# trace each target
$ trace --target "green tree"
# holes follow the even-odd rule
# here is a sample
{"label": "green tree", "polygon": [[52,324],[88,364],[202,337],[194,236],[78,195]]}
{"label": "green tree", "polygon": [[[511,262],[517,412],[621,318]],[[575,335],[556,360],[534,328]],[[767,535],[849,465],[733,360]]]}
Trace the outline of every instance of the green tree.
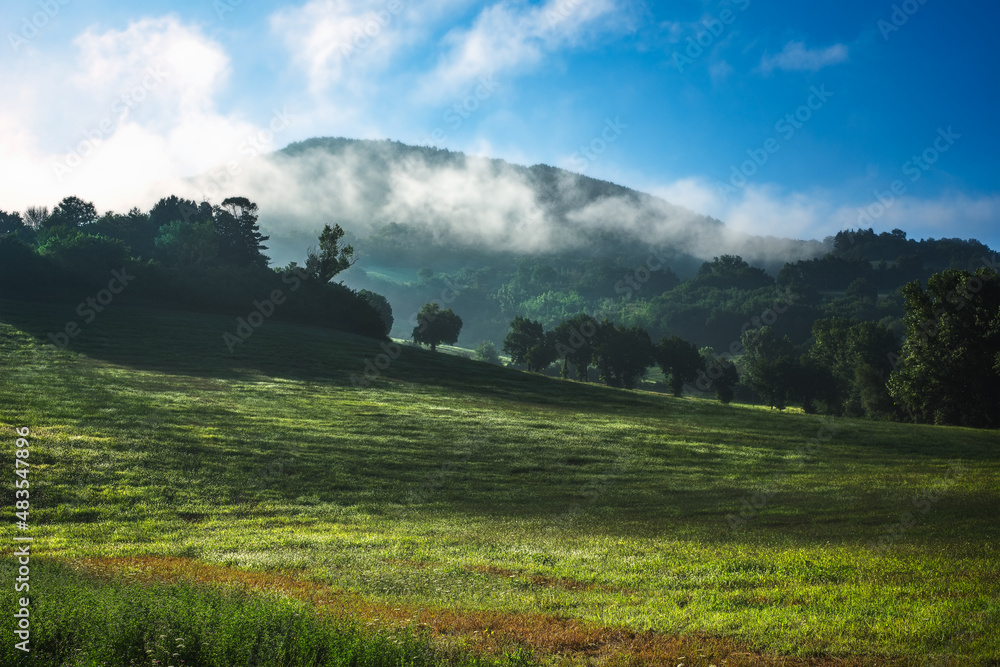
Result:
{"label": "green tree", "polygon": [[437,344],[454,344],[458,340],[463,324],[461,318],[450,309],[442,310],[437,303],[431,302],[423,306],[417,315],[417,324],[412,333],[412,339],[419,344],[426,344],[430,346],[432,351],[436,351]]}
{"label": "green tree", "polygon": [[70,196],[63,199],[53,210],[51,215],[42,222],[42,228],[63,227],[78,228],[93,223],[98,217],[96,209],[93,203],[85,201],[75,196]]}
{"label": "green tree", "polygon": [[502,315],[508,318],[513,317],[524,311],[523,303],[528,297],[527,293],[512,281],[501,286],[498,290],[495,297]]}
{"label": "green tree", "polygon": [[874,303],[877,300],[878,294],[876,286],[866,278],[860,277],[850,283],[846,290],[845,295],[848,299],[857,300],[867,300]]}
{"label": "green tree", "polygon": [[698,372],[704,370],[704,363],[697,347],[693,344],[677,336],[664,337],[659,341],[654,352],[655,360],[667,378],[669,387],[674,396],[681,396],[684,384],[692,381],[698,376]]}
{"label": "green tree", "polygon": [[270,238],[260,233],[257,223],[258,217],[258,206],[245,197],[229,197],[213,210],[213,219],[220,259],[241,266],[254,264],[264,268],[269,262],[269,258],[261,252],[268,248],[262,243]]}
{"label": "green tree", "polygon": [[122,269],[129,257],[128,248],[119,240],[86,234],[74,228],[64,227],[59,233],[51,234],[39,250],[42,255],[52,259],[56,265],[95,284],[108,281],[109,272],[115,269]]}
{"label": "green tree", "polygon": [[835,382],[829,369],[812,361],[808,356],[804,355],[797,360],[793,358],[788,362],[783,361],[782,365],[786,372],[785,380],[786,384],[786,401],[799,404],[807,414],[815,414],[821,406],[825,407],[829,405],[830,389]]}
{"label": "green tree", "polygon": [[587,382],[588,368],[593,361],[595,339],[598,329],[598,323],[590,316],[585,313],[579,313],[556,326],[553,332],[556,355],[564,360],[565,374],[568,378],[568,369],[566,363],[571,363],[576,368],[578,379]]}
{"label": "green tree", "polygon": [[812,331],[813,341],[804,361],[827,370],[830,378],[821,380],[821,391],[816,392],[816,398],[827,406],[825,411],[852,416],[886,417],[893,411],[885,385],[890,369],[889,361],[898,350],[898,344],[891,330],[876,322],[859,322],[842,318],[828,318],[815,321]]}
{"label": "green tree", "polygon": [[888,375],[870,364],[859,364],[855,370],[852,400],[856,400],[860,411],[870,418],[877,419],[890,419],[898,416],[899,410],[894,404],[888,390],[887,383]]}
{"label": "green tree", "polygon": [[704,367],[704,371],[698,371],[696,385],[699,389],[706,392],[714,389],[718,400],[724,404],[730,403],[735,395],[735,390],[740,380],[739,372],[732,361],[722,356],[717,356],[711,346],[698,350]]}
{"label": "green tree", "polygon": [[15,237],[23,243],[28,244],[34,244],[37,237],[35,230],[30,225],[25,222],[20,213],[16,212],[10,213],[0,210],[0,237],[11,235]]}
{"label": "green tree", "polygon": [[556,359],[555,342],[551,334],[547,335],[540,323],[523,317],[519,316],[511,320],[510,329],[504,340],[503,347],[504,352],[509,355],[514,364],[525,364],[530,372],[540,371],[547,367]]}
{"label": "green tree", "polygon": [[155,253],[155,239],[158,229],[152,225],[149,215],[134,207],[128,213],[123,215],[109,211],[87,228],[93,234],[120,240],[128,246],[133,257],[141,257],[149,260]]}
{"label": "green tree", "polygon": [[750,266],[743,258],[737,255],[723,255],[715,258],[710,262],[704,262],[700,268],[696,280],[700,284],[723,288],[735,288],[751,290],[774,285],[774,280],[762,269]]}
{"label": "green tree", "polygon": [[730,361],[724,359],[720,359],[720,375],[712,381],[716,389],[716,396],[719,401],[724,404],[729,404],[735,396],[735,389],[738,384],[740,379],[736,366]]}
{"label": "green tree", "polygon": [[366,289],[361,289],[356,293],[361,297],[377,312],[384,326],[384,335],[389,336],[394,323],[393,311],[389,302],[384,296]]}
{"label": "green tree", "polygon": [[150,209],[149,216],[150,223],[155,231],[170,223],[178,220],[187,223],[197,223],[212,222],[214,218],[212,206],[206,202],[199,203],[172,195],[161,199]]}
{"label": "green tree", "polygon": [[1000,425],[1000,370],[996,353],[1000,348],[1000,276],[993,270],[982,268],[974,273],[952,269],[933,275],[928,281],[925,291],[918,280],[903,287],[906,312],[904,320],[905,340],[899,361],[901,366],[890,375],[888,386],[891,397],[914,420],[920,422],[996,428]]}
{"label": "green tree", "polygon": [[188,267],[202,267],[210,265],[217,256],[217,241],[212,221],[198,222],[185,222],[181,220],[176,220],[161,227],[154,243],[160,260],[169,265]]}
{"label": "green tree", "polygon": [[576,292],[572,290],[560,291],[551,290],[526,300],[521,304],[527,317],[538,320],[545,326],[553,326],[569,317],[571,313],[579,312],[587,307],[586,301]]}
{"label": "green tree", "polygon": [[326,224],[319,237],[319,251],[309,250],[306,262],[306,270],[310,276],[318,279],[321,284],[326,284],[335,276],[350,267],[357,261],[354,257],[354,249],[350,244],[340,248],[340,242],[345,233],[338,223],[332,228]]}
{"label": "green tree", "polygon": [[612,387],[634,388],[645,374],[650,366],[654,365],[653,345],[648,333],[640,327],[622,328],[606,320],[599,325],[595,336],[594,355],[595,363],[600,373],[601,380]]}
{"label": "green tree", "polygon": [[19,212],[10,213],[0,210],[0,235],[4,235],[16,233],[26,226]]}
{"label": "green tree", "polygon": [[742,360],[744,381],[753,390],[772,408],[784,409],[787,405],[791,390],[797,378],[798,365],[795,359],[792,345],[787,336],[779,339],[768,325],[757,329],[751,329],[745,332],[741,340],[744,350]]}

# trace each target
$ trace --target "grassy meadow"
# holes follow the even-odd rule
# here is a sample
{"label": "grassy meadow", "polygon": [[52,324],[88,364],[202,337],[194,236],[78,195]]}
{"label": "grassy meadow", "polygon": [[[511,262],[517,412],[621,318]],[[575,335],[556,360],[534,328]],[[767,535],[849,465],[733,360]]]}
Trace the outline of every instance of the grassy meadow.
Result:
{"label": "grassy meadow", "polygon": [[[369,386],[357,389],[349,379],[382,353],[379,341],[269,320],[230,355],[221,334],[236,327],[232,317],[112,306],[61,351],[47,341],[73,314],[71,307],[3,301],[0,305],[0,426],[12,466],[16,426],[30,428],[32,568],[38,567],[35,642],[51,648],[52,664],[150,664],[159,649],[169,661],[180,638],[192,664],[803,665],[997,665],[1000,650],[1000,433],[979,430],[827,418],[551,379],[406,346]],[[109,609],[123,618],[139,620],[121,639],[127,659],[107,648],[114,624],[95,621]],[[13,481],[0,488],[5,508],[14,505]],[[11,582],[16,565],[5,557],[1,575]],[[10,609],[14,593],[6,583],[0,596]],[[5,541],[18,534],[8,513]]]}

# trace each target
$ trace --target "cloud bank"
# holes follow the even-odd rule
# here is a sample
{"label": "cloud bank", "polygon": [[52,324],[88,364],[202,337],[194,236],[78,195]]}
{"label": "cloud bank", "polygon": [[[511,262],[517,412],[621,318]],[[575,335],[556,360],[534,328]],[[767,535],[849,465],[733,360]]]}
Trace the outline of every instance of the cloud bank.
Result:
{"label": "cloud bank", "polygon": [[44,202],[50,204],[70,194],[84,195],[102,206],[123,208],[149,204],[160,182],[174,182],[179,175],[201,172],[217,164],[221,157],[232,153],[258,128],[235,114],[224,114],[215,109],[214,94],[229,75],[230,61],[222,48],[199,31],[172,17],[135,21],[122,30],[85,30],[73,43],[75,67],[67,70],[40,52],[32,52],[5,73],[1,89],[19,102],[0,109],[0,131],[4,136],[4,155],[0,163],[0,199],[5,207],[19,209]]}
{"label": "cloud bank", "polygon": [[[299,255],[273,254],[277,264],[299,259],[324,223],[338,223],[362,238],[391,221],[425,228],[439,243],[525,254],[565,251],[597,252],[610,234],[651,245],[668,246],[683,253],[706,259],[729,251],[757,261],[772,263],[813,256],[824,251],[820,243],[753,235],[750,218],[763,208],[779,216],[788,212],[763,198],[750,201],[742,214],[745,226],[727,226],[667,200],[552,168],[539,171],[480,157],[422,151],[394,143],[333,140],[335,149],[296,150],[293,155],[280,153],[250,161],[222,188],[217,188],[215,199],[250,192],[261,208],[261,227],[277,239],[300,239]],[[698,207],[712,205],[715,196],[706,184],[691,179],[665,188],[663,194]],[[213,177],[207,175],[184,183],[184,195],[194,198],[215,185]]]}

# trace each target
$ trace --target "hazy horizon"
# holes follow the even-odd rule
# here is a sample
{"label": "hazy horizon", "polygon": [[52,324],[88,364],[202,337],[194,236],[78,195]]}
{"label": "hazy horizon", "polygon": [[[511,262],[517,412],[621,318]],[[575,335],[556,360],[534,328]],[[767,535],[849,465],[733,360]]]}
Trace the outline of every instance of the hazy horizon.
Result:
{"label": "hazy horizon", "polygon": [[[0,9],[8,43],[0,52],[0,86],[8,102],[1,111],[0,207],[9,210],[56,203],[71,193],[94,202],[100,210],[147,207],[164,195],[184,192],[186,179],[232,166],[253,172],[261,155],[310,137],[339,136],[434,146],[526,165],[545,163],[649,193],[675,205],[723,221],[732,232],[818,241],[844,228],[904,229],[914,238],[962,237],[1000,246],[1000,198],[993,172],[1000,141],[993,117],[998,46],[980,27],[996,21],[996,3],[890,3],[844,2],[828,5],[750,2],[685,2],[665,7],[636,0],[581,0],[415,3],[398,1],[318,0],[288,5],[253,6],[243,3],[150,2],[140,8],[113,0],[39,3],[17,0]],[[265,188],[243,194],[264,202],[275,197]],[[428,203],[429,194],[410,191],[406,197]],[[529,237],[540,230],[530,223],[520,232]],[[488,210],[481,225],[496,226]]]}

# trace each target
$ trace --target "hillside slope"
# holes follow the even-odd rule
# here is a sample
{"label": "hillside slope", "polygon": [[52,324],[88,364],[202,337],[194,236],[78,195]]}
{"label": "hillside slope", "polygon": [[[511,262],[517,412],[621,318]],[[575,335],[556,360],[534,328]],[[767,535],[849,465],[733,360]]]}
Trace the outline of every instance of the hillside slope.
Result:
{"label": "hillside slope", "polygon": [[404,347],[366,389],[352,386],[351,377],[385,352],[378,341],[271,321],[231,356],[220,339],[229,319],[181,312],[109,309],[64,351],[43,342],[66,318],[65,308],[6,301],[0,304],[0,424],[32,429],[34,475],[45,481],[31,497],[37,553],[71,557],[183,556],[201,563],[284,571],[394,607],[540,614],[683,637],[716,636],[765,652],[852,658],[845,663],[980,664],[1000,647],[995,569],[1000,470],[995,433],[966,429],[840,421],[565,382]]}

